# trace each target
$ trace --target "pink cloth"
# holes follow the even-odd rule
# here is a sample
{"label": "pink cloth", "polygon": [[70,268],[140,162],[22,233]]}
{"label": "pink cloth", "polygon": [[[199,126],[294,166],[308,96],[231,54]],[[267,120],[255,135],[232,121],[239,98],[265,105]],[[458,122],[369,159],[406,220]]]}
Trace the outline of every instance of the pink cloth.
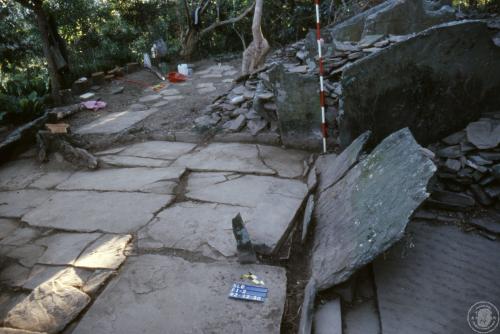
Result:
{"label": "pink cloth", "polygon": [[97,110],[105,108],[107,105],[107,103],[102,101],[86,101],[81,104],[87,109],[97,111]]}

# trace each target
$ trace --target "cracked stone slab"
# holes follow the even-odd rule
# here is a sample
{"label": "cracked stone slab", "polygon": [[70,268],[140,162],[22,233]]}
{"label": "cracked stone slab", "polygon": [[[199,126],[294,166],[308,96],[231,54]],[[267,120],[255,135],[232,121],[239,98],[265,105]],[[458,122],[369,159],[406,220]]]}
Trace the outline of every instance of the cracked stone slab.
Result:
{"label": "cracked stone slab", "polygon": [[185,168],[152,168],[138,167],[134,168],[102,169],[95,171],[85,171],[77,172],[69,179],[58,186],[57,189],[62,190],[87,190],[110,191],[133,191],[148,192],[162,194],[172,194],[177,182],[185,171]]}
{"label": "cracked stone slab", "polygon": [[359,157],[366,143],[370,136],[370,130],[361,135],[355,140],[339,155],[327,155],[319,157],[317,163],[318,172],[320,175],[319,191],[321,192],[330,187],[343,177],[348,170],[359,160]]}
{"label": "cracked stone slab", "polygon": [[100,162],[106,165],[116,167],[157,167],[155,168],[168,167],[173,161],[166,160],[154,159],[131,156],[109,155],[99,157]]}
{"label": "cracked stone slab", "polygon": [[155,159],[174,160],[178,158],[183,155],[188,153],[196,147],[196,144],[178,142],[158,141],[149,141],[145,142],[131,145],[126,147],[118,153],[121,156],[130,156]]}
{"label": "cracked stone slab", "polygon": [[40,166],[40,165],[33,160],[28,159],[19,160],[10,162],[6,164],[0,168],[0,190],[16,190],[25,188],[33,182],[44,174],[44,170]]}
{"label": "cracked stone slab", "polygon": [[44,254],[36,261],[41,264],[59,265],[74,264],[74,263],[87,246],[102,235],[99,233],[58,233],[37,239],[35,244],[46,247]]}
{"label": "cracked stone slab", "polygon": [[100,289],[110,278],[116,272],[109,270],[96,270],[87,280],[82,288],[82,291],[91,296],[94,296]]}
{"label": "cracked stone slab", "polygon": [[81,127],[75,131],[78,134],[113,134],[118,133],[129,128],[135,124],[143,120],[159,110],[155,108],[150,109],[141,111],[127,111],[111,113]]}
{"label": "cracked stone slab", "polygon": [[6,326],[26,330],[37,331],[51,333],[58,333],[82,311],[90,301],[90,297],[78,289],[74,287],[64,284],[56,279],[45,283],[34,289],[29,296],[14,306],[7,314],[4,322]]}
{"label": "cracked stone slab", "polygon": [[258,146],[261,158],[268,167],[276,171],[279,176],[293,178],[302,176],[304,172],[304,161],[308,161],[309,153],[303,151],[293,150],[286,150],[279,147],[260,145]]}
{"label": "cracked stone slab", "polygon": [[29,277],[23,285],[24,289],[33,290],[47,282],[56,281],[61,284],[78,288],[82,288],[86,282],[93,273],[90,271],[85,269],[62,266],[56,266],[36,265],[31,270]]}
{"label": "cracked stone slab", "polygon": [[102,193],[89,191],[66,191],[57,193],[42,205],[23,216],[22,220],[33,226],[39,226],[86,232],[101,231],[116,233],[129,233],[137,230],[153,218],[154,214],[173,200],[173,196],[153,194],[109,192]]}
{"label": "cracked stone slab", "polygon": [[474,233],[466,233],[456,226],[418,222],[412,222],[407,229],[408,238],[395,245],[384,257],[379,257],[374,263],[374,270],[382,332],[387,334],[400,333],[416,334],[425,333],[472,333],[467,321],[468,310],[475,302],[488,301],[499,307],[500,303],[500,286],[497,281],[500,276],[500,268],[497,255],[500,254],[500,242],[492,241]]}
{"label": "cracked stone slab", "polygon": [[6,237],[11,233],[17,229],[19,225],[19,221],[12,219],[6,219],[0,218],[0,240]]}
{"label": "cracked stone slab", "polygon": [[112,269],[117,269],[126,259],[124,252],[127,245],[130,241],[132,237],[131,235],[103,235],[88,247],[85,250],[74,263],[75,266],[89,268]]}
{"label": "cracked stone slab", "polygon": [[[260,265],[243,266],[233,264],[207,263],[190,263],[180,258],[157,255],[142,255],[128,260],[119,276],[110,282],[74,330],[73,334],[97,334],[147,333],[151,334],[176,333],[200,334],[205,333],[240,333],[244,334],[257,333],[280,333],[280,326],[286,295],[286,274],[283,268]],[[269,290],[268,299],[263,303],[245,302],[227,298],[233,283],[239,281],[240,276],[250,271],[264,280]]]}
{"label": "cracked stone slab", "polygon": [[169,101],[175,101],[179,100],[184,99],[184,96],[182,95],[175,95],[171,96],[167,96],[163,97],[164,100]]}
{"label": "cracked stone slab", "polygon": [[40,190],[21,190],[17,191],[0,192],[0,217],[19,218],[29,211],[39,206],[45,202],[54,192],[50,191]]}
{"label": "cracked stone slab", "polygon": [[316,222],[312,261],[312,275],[316,281],[320,291],[347,280],[358,268],[368,263],[402,237],[409,218],[413,212],[429,195],[426,190],[427,184],[436,170],[435,165],[423,152],[421,147],[417,144],[409,130],[405,128],[390,135],[375,148],[373,152],[349,171],[340,181],[320,194],[314,211]]}
{"label": "cracked stone slab", "polygon": [[250,144],[228,143],[213,143],[192,153],[180,157],[172,166],[183,166],[196,171],[230,171],[247,173],[276,174],[273,170],[265,165],[259,158],[259,153],[256,145]]}
{"label": "cracked stone slab", "polygon": [[73,175],[74,171],[49,171],[43,175],[31,184],[30,183],[30,188],[43,189],[51,189],[55,187],[69,178]]}
{"label": "cracked stone slab", "polygon": [[180,91],[174,88],[170,88],[160,91],[160,94],[166,96],[179,95],[181,94]]}
{"label": "cracked stone slab", "polygon": [[39,257],[43,255],[45,251],[44,247],[34,244],[28,243],[23,245],[17,246],[0,246],[0,255],[15,259],[22,265],[26,267],[32,267],[37,261]]}
{"label": "cracked stone slab", "polygon": [[[15,305],[27,297],[28,293],[20,291],[14,291],[7,289],[2,289],[0,292],[0,323],[3,322],[6,315],[12,308]],[[3,329],[5,328],[0,328]]]}
{"label": "cracked stone slab", "polygon": [[221,255],[227,257],[236,256],[236,245],[232,230],[231,220],[240,212],[245,220],[252,215],[252,209],[238,206],[208,203],[182,202],[164,210],[147,226],[139,231],[138,242],[139,248],[148,249],[169,248],[201,253],[205,256],[217,259]]}
{"label": "cracked stone slab", "polygon": [[0,245],[15,246],[20,246],[28,243],[39,237],[41,234],[41,232],[35,229],[28,227],[23,227],[17,229],[11,233],[5,238],[0,241]]}
{"label": "cracked stone slab", "polygon": [[2,265],[2,268],[0,272],[0,284],[9,286],[14,287],[21,287],[29,276],[30,269],[16,263],[12,263],[6,266]]}
{"label": "cracked stone slab", "polygon": [[139,102],[143,103],[147,103],[156,101],[162,97],[161,95],[157,94],[154,94],[150,95],[144,96],[139,99]]}
{"label": "cracked stone slab", "polygon": [[266,253],[273,252],[292,222],[301,206],[308,192],[306,185],[300,181],[266,176],[247,175],[243,176],[226,173],[192,173],[188,179],[186,198],[209,202],[247,207],[251,209],[251,213],[248,217],[242,216],[245,222],[252,241],[259,252]]}

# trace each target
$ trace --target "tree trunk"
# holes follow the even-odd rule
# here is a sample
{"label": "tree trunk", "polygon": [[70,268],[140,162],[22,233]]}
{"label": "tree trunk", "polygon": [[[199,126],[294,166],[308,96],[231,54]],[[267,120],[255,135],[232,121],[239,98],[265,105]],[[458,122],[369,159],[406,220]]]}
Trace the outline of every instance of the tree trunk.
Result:
{"label": "tree trunk", "polygon": [[60,104],[61,100],[60,91],[63,85],[63,77],[59,70],[63,67],[62,60],[58,60],[60,64],[58,66],[55,54],[62,55],[58,43],[52,43],[52,41],[56,40],[49,23],[48,16],[41,5],[35,7],[34,10],[42,42],[43,52],[48,64],[48,70],[51,82],[51,95],[55,104]]}
{"label": "tree trunk", "polygon": [[195,51],[200,35],[199,31],[196,31],[193,27],[189,27],[189,28],[182,39],[181,57],[187,60],[188,61],[190,61],[191,57]]}
{"label": "tree trunk", "polygon": [[256,0],[255,8],[252,26],[252,30],[253,40],[243,54],[242,69],[242,75],[245,75],[255,71],[264,65],[264,62],[268,52],[269,52],[270,48],[268,41],[264,37],[261,28],[261,24],[263,9],[263,4],[264,0]]}

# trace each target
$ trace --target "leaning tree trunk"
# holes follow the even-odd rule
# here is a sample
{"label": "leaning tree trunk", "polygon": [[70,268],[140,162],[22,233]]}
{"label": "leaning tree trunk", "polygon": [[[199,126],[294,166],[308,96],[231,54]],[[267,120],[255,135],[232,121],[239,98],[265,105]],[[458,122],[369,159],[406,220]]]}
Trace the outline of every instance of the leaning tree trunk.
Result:
{"label": "leaning tree trunk", "polygon": [[42,42],[43,52],[48,64],[48,70],[51,82],[51,95],[54,103],[59,104],[61,103],[61,98],[60,91],[63,85],[63,77],[59,70],[67,65],[61,54],[60,46],[56,43],[53,42],[58,39],[53,34],[53,32],[49,23],[48,17],[41,5],[35,7],[34,10]]}
{"label": "leaning tree trunk", "polygon": [[189,27],[189,28],[185,34],[182,39],[181,54],[180,52],[181,57],[187,60],[188,61],[190,61],[192,56],[196,50],[197,44],[199,40],[200,35],[199,31],[195,30],[193,27]]}
{"label": "leaning tree trunk", "polygon": [[255,71],[264,65],[265,58],[270,49],[269,43],[264,37],[261,28],[261,24],[263,8],[263,4],[264,0],[256,0],[255,8],[252,26],[252,30],[253,40],[243,54],[242,67],[242,75],[245,75]]}

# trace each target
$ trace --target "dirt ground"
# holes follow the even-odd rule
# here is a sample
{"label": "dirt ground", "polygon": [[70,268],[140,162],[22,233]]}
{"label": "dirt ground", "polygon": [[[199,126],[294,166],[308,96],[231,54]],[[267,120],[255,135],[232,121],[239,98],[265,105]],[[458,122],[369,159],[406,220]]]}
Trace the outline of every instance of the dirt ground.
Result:
{"label": "dirt ground", "polygon": [[[154,85],[163,84],[170,88],[176,88],[184,98],[158,107],[159,111],[147,118],[144,122],[144,128],[148,131],[154,131],[158,130],[167,131],[173,130],[178,131],[189,131],[193,126],[193,120],[201,115],[200,111],[212,102],[214,98],[226,92],[233,84],[221,78],[203,78],[196,73],[221,63],[212,60],[205,60],[194,63],[194,73],[185,83],[173,83],[159,80],[154,74],[147,70],[141,70],[115,80],[96,91],[96,98],[107,103],[107,107],[98,111],[82,111],[72,117],[70,123],[73,128],[79,127],[107,114],[126,110],[130,105],[137,103],[141,96],[157,93],[153,90]],[[197,89],[197,85],[213,83],[216,89],[212,93],[200,94]],[[222,64],[233,66],[238,73],[232,77],[236,78],[239,74],[242,59],[236,59]],[[117,94],[110,93],[119,86],[125,87],[123,93]]]}

